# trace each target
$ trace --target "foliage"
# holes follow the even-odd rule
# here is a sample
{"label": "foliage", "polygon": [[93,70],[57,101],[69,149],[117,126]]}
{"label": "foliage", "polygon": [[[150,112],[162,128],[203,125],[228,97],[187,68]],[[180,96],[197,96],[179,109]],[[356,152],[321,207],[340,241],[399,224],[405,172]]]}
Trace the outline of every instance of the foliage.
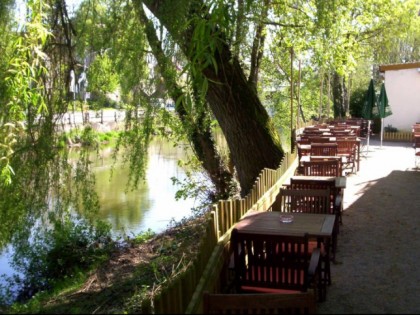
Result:
{"label": "foliage", "polygon": [[99,92],[92,92],[91,95],[90,99],[88,100],[89,108],[94,110],[98,110],[106,108],[111,108],[117,109],[121,108],[118,102],[109,98],[106,94]]}
{"label": "foliage", "polygon": [[398,129],[397,128],[392,126],[393,125],[388,124],[388,125],[384,127],[384,131],[387,132],[398,132]]}
{"label": "foliage", "polygon": [[350,113],[352,117],[363,117],[362,113],[367,91],[367,87],[365,88],[360,88],[356,90],[353,90],[353,92],[350,101]]}
{"label": "foliage", "polygon": [[[162,19],[172,20],[181,30],[188,28],[192,35],[192,43],[183,43],[179,32],[171,34],[155,16],[148,15],[161,42],[162,49],[175,68],[175,78],[182,91],[177,106],[183,101],[188,119],[184,122],[152,105],[154,99],[166,97],[168,93],[162,79],[164,69],[159,67],[157,56],[153,56],[145,35],[145,26],[138,18],[135,6],[162,1],[142,1],[106,0],[84,1],[70,22],[59,10],[63,1],[29,1],[27,23],[20,29],[9,23],[11,0],[0,3],[0,193],[2,197],[0,201],[0,248],[11,242],[18,244],[30,255],[36,255],[23,246],[31,235],[29,229],[53,208],[57,217],[71,207],[76,212],[94,212],[98,207],[88,150],[81,149],[77,161],[69,161],[66,150],[58,151],[69,140],[94,145],[103,141],[90,127],[78,133],[57,136],[55,127],[62,114],[78,103],[66,104],[68,71],[80,67],[80,60],[89,60],[90,90],[100,96],[90,104],[96,109],[108,105],[104,95],[120,86],[123,100],[127,103],[126,132],[118,134],[117,149],[124,149],[124,161],[130,164],[129,183],[136,185],[144,175],[148,144],[153,133],[183,140],[199,118],[206,117],[202,126],[217,123],[204,102],[212,80],[201,75],[208,67],[217,74],[223,71],[216,59],[226,44],[238,60],[246,76],[251,72],[250,58],[255,42],[268,38],[261,50],[263,57],[258,74],[257,97],[262,100],[281,135],[283,147],[290,142],[290,124],[294,125],[298,99],[305,119],[327,115],[331,96],[327,94],[331,74],[336,73],[345,78],[351,78],[351,115],[358,116],[369,76],[378,74],[371,68],[382,63],[419,61],[419,37],[418,0],[288,1],[174,1]],[[46,234],[44,251],[54,248],[72,248],[64,262],[83,264],[73,252],[90,253],[88,247],[76,247],[78,241],[87,242],[81,229],[75,236],[64,234],[77,243],[68,244],[51,230]],[[194,197],[206,204],[213,188],[203,185],[203,173],[196,178],[191,171],[187,180],[182,182],[174,178],[173,183],[181,185],[176,198]],[[160,281],[172,273],[167,268],[162,274],[159,265],[153,264],[148,267]],[[196,171],[202,168],[196,159],[184,163]],[[162,253],[171,255],[176,246],[169,244],[162,247]],[[56,224],[58,230],[69,230],[74,227]],[[136,238],[141,243],[148,237],[147,233]],[[299,87],[297,81],[299,60],[301,68]],[[291,96],[296,106],[290,111]],[[138,293],[143,295],[144,287],[137,287]],[[257,30],[262,24],[264,29],[259,36]],[[290,54],[293,49],[295,60],[292,64]],[[57,201],[51,203],[51,196],[57,197]],[[70,52],[64,53],[62,47],[67,47]]]}
{"label": "foliage", "polygon": [[13,279],[9,279],[9,282],[17,284],[18,288],[18,301],[25,301],[39,291],[49,290],[58,282],[76,277],[79,272],[88,270],[92,268],[107,259],[109,253],[112,248],[112,244],[110,236],[110,226],[102,222],[98,221],[95,226],[81,217],[68,215],[59,221],[52,222],[50,229],[46,230],[41,234],[34,235],[33,239],[23,246],[16,248],[13,260],[13,266],[19,274]]}
{"label": "foliage", "polygon": [[171,178],[173,185],[180,187],[177,191],[175,195],[176,200],[184,199],[188,199],[195,200],[198,206],[195,210],[197,213],[201,213],[204,208],[205,210],[214,199],[213,190],[211,186],[211,181],[207,178],[205,173],[201,171],[198,160],[193,157],[191,157],[189,161],[178,161],[178,165],[184,169],[186,173],[186,178],[182,181],[175,177]]}
{"label": "foliage", "polygon": [[88,69],[87,73],[89,84],[89,89],[92,91],[97,91],[104,94],[108,92],[113,92],[117,89],[118,85],[118,77],[113,68],[113,64],[106,51],[96,55],[93,61],[90,65]]}
{"label": "foliage", "polygon": [[98,139],[97,134],[93,129],[91,126],[87,126],[84,128],[83,129],[81,137],[81,144],[87,146],[98,146],[99,142]]}
{"label": "foliage", "polygon": [[132,243],[137,245],[142,244],[154,237],[157,235],[155,234],[157,233],[153,232],[150,228],[145,231],[136,235],[133,235],[132,239],[130,240]]}
{"label": "foliage", "polygon": [[[36,121],[36,116],[47,111],[46,103],[43,98],[43,80],[47,74],[47,70],[45,66],[47,56],[42,52],[42,48],[50,34],[41,22],[45,15],[45,3],[39,6],[40,10],[32,10],[32,20],[26,23],[28,35],[24,37],[14,36],[10,36],[9,40],[13,40],[10,49],[3,60],[8,58],[7,62],[10,66],[7,70],[7,74],[3,77],[6,84],[6,97],[3,98],[2,110],[0,114],[0,184],[10,185],[14,174],[13,167],[11,161],[12,156],[21,141],[21,136],[25,128],[31,130]],[[27,126],[22,125],[24,120]]]}

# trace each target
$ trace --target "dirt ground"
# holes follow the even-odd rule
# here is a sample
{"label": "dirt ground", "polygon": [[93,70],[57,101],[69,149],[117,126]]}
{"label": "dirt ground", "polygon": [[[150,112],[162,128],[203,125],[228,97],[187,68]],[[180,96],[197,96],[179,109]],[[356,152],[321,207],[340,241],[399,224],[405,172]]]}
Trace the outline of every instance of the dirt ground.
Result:
{"label": "dirt ground", "polygon": [[420,169],[415,167],[414,150],[409,143],[383,142],[381,146],[379,141],[374,138],[369,140],[369,150],[364,145],[359,173],[347,175],[347,185],[344,195],[344,203],[343,224],[340,230],[338,242],[337,263],[331,266],[332,282],[327,291],[327,301],[318,305],[318,314],[350,314],[365,313],[375,314],[420,313],[420,173]]}

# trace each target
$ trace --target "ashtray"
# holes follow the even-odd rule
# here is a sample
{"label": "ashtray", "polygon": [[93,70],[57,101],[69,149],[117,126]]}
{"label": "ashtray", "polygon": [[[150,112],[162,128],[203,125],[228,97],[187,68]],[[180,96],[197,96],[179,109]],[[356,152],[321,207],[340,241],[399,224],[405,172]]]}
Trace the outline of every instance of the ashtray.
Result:
{"label": "ashtray", "polygon": [[294,219],[293,215],[280,215],[280,221],[283,223],[289,223],[293,222],[293,217]]}

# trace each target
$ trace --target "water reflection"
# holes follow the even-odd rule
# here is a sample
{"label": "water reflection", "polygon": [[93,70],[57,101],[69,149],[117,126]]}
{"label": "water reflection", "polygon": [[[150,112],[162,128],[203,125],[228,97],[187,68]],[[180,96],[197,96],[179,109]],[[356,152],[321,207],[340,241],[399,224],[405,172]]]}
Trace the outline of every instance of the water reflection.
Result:
{"label": "water reflection", "polygon": [[185,178],[185,173],[177,164],[178,160],[185,158],[186,153],[182,147],[173,145],[167,142],[156,140],[150,144],[148,162],[145,181],[140,181],[138,188],[133,191],[125,189],[129,173],[129,168],[120,166],[110,179],[110,171],[112,160],[110,152],[105,152],[97,163],[95,169],[97,180],[97,190],[101,206],[100,218],[107,220],[111,223],[115,235],[119,235],[125,232],[129,234],[136,233],[150,229],[156,232],[163,231],[172,218],[178,220],[191,214],[191,209],[194,205],[194,200],[175,200],[175,194],[178,188],[172,184],[171,177],[175,176],[181,180]]}
{"label": "water reflection", "polygon": [[[93,165],[96,178],[96,187],[99,198],[100,206],[99,218],[106,220],[111,223],[113,236],[136,234],[149,229],[157,233],[161,232],[167,228],[169,222],[173,219],[177,221],[191,214],[191,208],[196,206],[194,200],[175,200],[175,194],[178,188],[172,184],[171,177],[175,176],[181,181],[186,177],[185,173],[178,165],[178,160],[186,158],[184,147],[174,145],[165,141],[154,140],[150,146],[145,181],[141,181],[137,189],[128,191],[126,186],[129,173],[129,167],[117,162],[111,178],[111,172],[113,163],[112,148],[106,148],[101,151],[99,157],[96,157]],[[14,249],[9,247],[8,250],[3,251],[0,256],[0,275],[12,276],[15,272],[9,263]],[[4,278],[0,276],[0,291],[2,286],[8,286]]]}

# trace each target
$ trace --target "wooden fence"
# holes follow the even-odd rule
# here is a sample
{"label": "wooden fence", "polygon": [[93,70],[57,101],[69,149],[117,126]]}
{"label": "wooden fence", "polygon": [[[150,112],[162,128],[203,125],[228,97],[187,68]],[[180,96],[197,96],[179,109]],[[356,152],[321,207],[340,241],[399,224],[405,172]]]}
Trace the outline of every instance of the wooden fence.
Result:
{"label": "wooden fence", "polygon": [[412,132],[410,131],[399,131],[395,132],[384,132],[383,136],[383,140],[390,141],[412,142]]}
{"label": "wooden fence", "polygon": [[206,233],[201,240],[199,253],[194,261],[177,277],[171,280],[171,283],[151,300],[144,301],[141,312],[155,314],[180,313],[193,314],[202,312],[202,295],[205,290],[212,292],[220,291],[229,283],[229,270],[228,266],[230,254],[229,249],[230,234],[233,226],[248,210],[260,210],[264,211],[270,208],[276,197],[280,187],[294,172],[298,164],[296,152],[292,153],[286,153],[279,168],[275,170],[265,169],[261,172],[249,194],[244,198],[240,199],[220,201],[213,206],[206,229]]}

